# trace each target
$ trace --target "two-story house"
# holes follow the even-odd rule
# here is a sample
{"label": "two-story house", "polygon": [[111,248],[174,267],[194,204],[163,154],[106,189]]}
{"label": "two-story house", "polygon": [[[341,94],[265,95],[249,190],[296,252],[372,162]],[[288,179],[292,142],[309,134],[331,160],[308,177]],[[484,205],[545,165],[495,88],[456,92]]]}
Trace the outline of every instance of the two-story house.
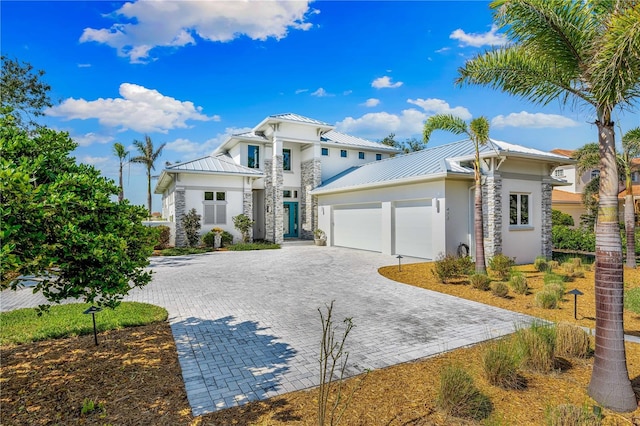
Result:
{"label": "two-story house", "polygon": [[268,116],[249,132],[234,135],[223,143],[209,156],[169,166],[162,171],[154,192],[162,195],[162,215],[175,225],[175,245],[184,245],[185,238],[180,219],[190,208],[195,208],[202,217],[202,233],[208,232],[214,227],[219,227],[231,233],[239,239],[240,235],[233,225],[232,217],[242,213],[254,220],[253,239],[263,239],[280,243],[285,238],[311,239],[317,224],[317,203],[309,192],[325,181],[349,169],[369,162],[382,160],[398,152],[395,148],[338,132],[332,124],[289,113]]}

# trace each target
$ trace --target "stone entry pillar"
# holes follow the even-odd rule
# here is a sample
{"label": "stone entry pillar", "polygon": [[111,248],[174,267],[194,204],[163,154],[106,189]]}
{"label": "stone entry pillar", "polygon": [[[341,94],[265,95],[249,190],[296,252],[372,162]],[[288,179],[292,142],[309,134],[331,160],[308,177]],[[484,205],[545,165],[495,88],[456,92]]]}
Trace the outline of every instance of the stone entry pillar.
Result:
{"label": "stone entry pillar", "polygon": [[[253,201],[252,182],[252,178],[245,176],[243,184],[243,214],[253,220]],[[249,235],[249,242],[253,242],[253,228]]]}
{"label": "stone entry pillar", "polygon": [[485,258],[488,259],[498,254],[502,254],[502,180],[501,176],[495,174],[486,177],[486,182],[483,188],[483,203],[484,215],[486,219],[484,233],[484,237]]}
{"label": "stone entry pillar", "polygon": [[541,216],[541,239],[542,243],[541,248],[541,255],[548,259],[552,259],[552,214],[552,187],[550,183],[542,182],[541,201],[541,207],[542,211]]}
{"label": "stone entry pillar", "polygon": [[182,224],[182,220],[186,213],[186,203],[185,190],[184,188],[176,187],[175,190],[175,230],[176,233],[175,238],[175,247],[185,247],[187,242],[186,235],[184,228]]}

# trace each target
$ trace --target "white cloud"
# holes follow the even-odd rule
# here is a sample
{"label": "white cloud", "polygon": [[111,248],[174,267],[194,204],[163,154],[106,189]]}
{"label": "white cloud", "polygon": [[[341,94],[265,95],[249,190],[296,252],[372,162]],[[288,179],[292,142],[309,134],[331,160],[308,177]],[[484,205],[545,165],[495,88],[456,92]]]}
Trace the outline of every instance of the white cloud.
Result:
{"label": "white cloud", "polygon": [[299,89],[295,91],[296,96],[298,94],[304,93],[309,91],[309,89]]}
{"label": "white cloud", "polygon": [[159,1],[138,1],[128,2],[108,16],[118,21],[109,28],[96,29],[92,28],[85,28],[80,38],[80,42],[98,42],[116,48],[119,56],[128,57],[131,63],[143,63],[149,61],[150,52],[157,47],[180,47],[197,43],[194,34],[207,41],[227,42],[244,35],[254,40],[264,41],[269,38],[283,39],[291,29],[307,31],[313,26],[307,21],[308,16],[318,14],[319,10],[309,10],[309,1]]}
{"label": "white cloud", "polygon": [[353,93],[353,90],[345,90],[344,92],[343,90],[343,95],[346,96],[347,96]]}
{"label": "white cloud", "polygon": [[87,63],[80,63],[76,65],[80,68],[88,68],[92,66],[91,64]]}
{"label": "white cloud", "polygon": [[444,47],[442,48],[441,48],[437,50],[435,50],[435,53],[443,53],[450,50],[450,48],[448,47]]}
{"label": "white cloud", "polygon": [[451,108],[449,104],[443,100],[434,98],[424,99],[419,98],[417,99],[408,99],[407,102],[421,107],[424,111],[430,115],[441,114],[451,114],[466,120],[470,119],[472,116],[467,108],[459,106]]}
{"label": "white cloud", "polygon": [[496,128],[511,127],[536,128],[557,128],[574,127],[580,125],[577,122],[564,116],[554,114],[534,113],[529,113],[525,111],[518,113],[512,113],[506,116],[502,115],[498,115],[491,120],[491,125]]}
{"label": "white cloud", "polygon": [[403,85],[403,82],[398,82],[392,83],[391,81],[391,77],[387,76],[383,76],[376,79],[371,83],[371,86],[378,89],[385,88],[397,88]]}
{"label": "white cloud", "polygon": [[112,159],[109,157],[97,157],[89,155],[85,155],[79,159],[79,162],[83,164],[94,165],[94,166],[107,163]]}
{"label": "white cloud", "polygon": [[179,101],[174,98],[163,95],[156,90],[146,88],[135,84],[122,83],[119,90],[121,98],[102,98],[92,101],[81,99],[68,98],[60,104],[46,110],[46,114],[51,116],[62,117],[66,120],[79,119],[97,119],[101,125],[120,128],[122,130],[130,129],[139,132],[158,132],[165,133],[169,130],[176,128],[187,128],[187,120],[210,121],[208,120],[219,121],[220,117],[216,115],[210,117],[201,113],[202,108],[194,106],[191,101]]}
{"label": "white cloud", "polygon": [[357,135],[374,140],[379,140],[393,132],[399,137],[404,138],[422,133],[423,124],[428,115],[415,109],[411,108],[402,111],[399,115],[385,112],[372,113],[368,113],[359,118],[347,117],[336,124],[336,128],[340,131]]}
{"label": "white cloud", "polygon": [[457,29],[450,34],[450,38],[459,41],[461,46],[468,46],[479,47],[487,45],[491,46],[498,45],[503,45],[508,42],[505,35],[497,33],[498,28],[496,25],[492,25],[490,30],[485,33],[467,33],[461,29]]}
{"label": "white cloud", "polygon": [[375,98],[369,98],[364,103],[360,104],[367,107],[374,107],[380,104],[380,100]]}
{"label": "white cloud", "polygon": [[191,159],[197,158],[211,154],[215,148],[235,134],[251,131],[253,129],[246,127],[248,128],[226,128],[224,133],[220,133],[214,137],[204,142],[200,143],[181,138],[175,140],[166,144],[165,150],[183,153]]}
{"label": "white cloud", "polygon": [[334,95],[327,92],[324,88],[321,87],[312,93],[311,92],[311,96],[322,97],[327,97],[334,96]]}
{"label": "white cloud", "polygon": [[114,141],[114,137],[106,135],[101,135],[91,132],[83,134],[85,135],[72,136],[72,139],[80,146],[89,146],[94,143],[105,144]]}

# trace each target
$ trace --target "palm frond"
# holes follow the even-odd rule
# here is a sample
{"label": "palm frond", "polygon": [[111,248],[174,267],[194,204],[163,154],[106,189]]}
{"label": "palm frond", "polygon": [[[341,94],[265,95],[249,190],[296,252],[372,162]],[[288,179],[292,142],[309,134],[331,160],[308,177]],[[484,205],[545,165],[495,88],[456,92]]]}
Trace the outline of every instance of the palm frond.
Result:
{"label": "palm frond", "polygon": [[588,170],[599,167],[600,162],[599,143],[588,143],[575,151],[573,157],[577,161],[576,168],[579,175],[581,175]]}
{"label": "palm frond", "polygon": [[459,117],[449,114],[438,114],[428,118],[425,123],[423,131],[423,137],[425,142],[428,142],[433,131],[438,130],[447,131],[456,134],[465,134],[471,136],[468,129],[467,123]]}
{"label": "palm frond", "polygon": [[487,118],[483,116],[472,119],[469,126],[471,138],[477,146],[481,146],[486,145],[489,140],[489,130],[490,126],[489,122]]}
{"label": "palm frond", "polygon": [[622,137],[622,143],[623,151],[629,159],[640,157],[640,127],[636,127],[626,132]]}

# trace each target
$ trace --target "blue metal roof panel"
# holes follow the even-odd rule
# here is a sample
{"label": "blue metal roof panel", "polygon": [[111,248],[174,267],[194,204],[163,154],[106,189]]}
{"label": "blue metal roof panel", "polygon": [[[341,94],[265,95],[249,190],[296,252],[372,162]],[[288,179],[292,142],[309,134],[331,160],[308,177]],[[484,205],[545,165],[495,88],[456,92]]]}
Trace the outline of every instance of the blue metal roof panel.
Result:
{"label": "blue metal roof panel", "polygon": [[225,155],[220,155],[216,156],[208,156],[186,162],[180,163],[167,167],[166,171],[206,172],[211,173],[238,174],[262,176],[264,174],[258,170],[253,169],[237,164],[229,157]]}
{"label": "blue metal roof panel", "polygon": [[269,118],[280,119],[289,121],[293,121],[310,124],[333,127],[331,124],[314,119],[302,116],[297,114],[291,113],[284,113],[280,114],[270,115]]}
{"label": "blue metal roof panel", "polygon": [[345,134],[334,130],[330,130],[321,137],[321,141],[325,142],[329,142],[351,146],[367,148],[392,152],[398,152],[398,149],[376,142],[350,135]]}

